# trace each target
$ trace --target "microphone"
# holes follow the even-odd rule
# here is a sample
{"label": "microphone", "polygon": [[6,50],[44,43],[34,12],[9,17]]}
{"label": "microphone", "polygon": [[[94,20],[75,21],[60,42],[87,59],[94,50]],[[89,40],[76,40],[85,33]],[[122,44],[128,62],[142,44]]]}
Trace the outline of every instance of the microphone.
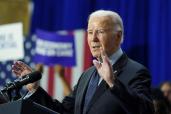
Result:
{"label": "microphone", "polygon": [[14,82],[7,83],[3,89],[0,91],[3,92],[10,91],[14,89],[20,89],[21,87],[30,83],[32,83],[41,79],[42,76],[40,72],[39,71],[35,71],[31,73],[26,75],[21,78],[14,80]]}

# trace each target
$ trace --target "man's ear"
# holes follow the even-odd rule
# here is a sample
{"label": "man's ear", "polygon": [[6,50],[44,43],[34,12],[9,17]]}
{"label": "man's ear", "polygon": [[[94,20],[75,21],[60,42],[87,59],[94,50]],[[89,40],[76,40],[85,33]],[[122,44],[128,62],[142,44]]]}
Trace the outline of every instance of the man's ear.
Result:
{"label": "man's ear", "polygon": [[119,46],[121,41],[122,35],[122,31],[118,31],[116,35],[116,41]]}

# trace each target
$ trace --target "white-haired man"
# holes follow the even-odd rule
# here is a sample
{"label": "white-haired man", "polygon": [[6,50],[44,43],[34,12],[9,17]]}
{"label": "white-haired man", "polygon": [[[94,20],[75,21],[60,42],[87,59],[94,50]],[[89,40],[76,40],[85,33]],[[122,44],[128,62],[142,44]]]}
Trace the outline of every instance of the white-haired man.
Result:
{"label": "white-haired man", "polygon": [[[32,95],[27,99],[30,99],[62,114],[153,114],[153,109],[152,102],[150,96],[150,89],[151,79],[148,70],[142,65],[128,58],[126,54],[122,51],[121,46],[122,41],[123,43],[123,36],[124,32],[123,23],[121,17],[116,13],[112,11],[99,10],[92,13],[89,18],[88,23],[88,30],[87,28],[88,36],[88,42],[92,55],[96,58],[93,62],[94,66],[91,67],[82,74],[78,82],[73,91],[69,96],[65,97],[62,103],[56,100],[54,100],[40,87],[35,83],[31,85],[28,89]],[[13,71],[17,76],[22,76],[33,71],[30,68],[22,62],[18,61],[13,66]]]}

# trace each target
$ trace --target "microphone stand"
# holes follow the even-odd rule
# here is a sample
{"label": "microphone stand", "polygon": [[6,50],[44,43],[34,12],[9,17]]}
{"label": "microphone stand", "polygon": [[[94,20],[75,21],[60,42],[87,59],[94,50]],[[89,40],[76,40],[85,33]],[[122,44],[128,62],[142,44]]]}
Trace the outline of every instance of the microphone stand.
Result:
{"label": "microphone stand", "polygon": [[[16,88],[13,90],[12,90],[7,87],[9,87],[15,84],[11,82],[9,83],[7,83],[5,87],[1,90],[1,93],[6,94],[7,97],[8,95],[8,99],[10,102],[12,101],[19,100],[17,99],[21,98],[21,93],[20,95],[21,86],[20,88]],[[13,93],[16,95],[11,94]]]}
{"label": "microphone stand", "polygon": [[16,90],[15,88],[15,95],[12,100],[13,101],[15,101],[21,98],[21,96],[20,92],[21,88],[17,88]]}
{"label": "microphone stand", "polygon": [[42,76],[41,73],[42,72],[36,71],[31,73],[27,75],[26,75],[21,78],[14,80],[14,82],[7,83],[5,87],[1,90],[2,93],[7,95],[9,99],[9,101],[19,100],[17,99],[21,98],[20,91],[22,87],[23,86],[29,83],[32,83],[41,79]]}

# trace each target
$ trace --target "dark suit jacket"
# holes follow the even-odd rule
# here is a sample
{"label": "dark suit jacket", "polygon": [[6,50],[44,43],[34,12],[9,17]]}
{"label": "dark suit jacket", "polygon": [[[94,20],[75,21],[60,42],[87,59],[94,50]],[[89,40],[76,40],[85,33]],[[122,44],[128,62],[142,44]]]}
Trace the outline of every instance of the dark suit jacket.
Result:
{"label": "dark suit jacket", "polygon": [[[151,98],[150,93],[150,89],[151,79],[148,70],[142,65],[130,59],[125,55],[127,54],[123,54],[113,67],[113,71],[116,72],[114,75],[118,78],[114,81],[114,86],[113,88],[109,88],[109,87],[105,81],[103,79],[102,81],[98,87],[90,103],[90,105],[87,111],[87,114],[153,114],[153,107]],[[82,114],[83,106],[84,102],[84,98],[89,81],[94,72],[96,72],[96,68],[93,66],[83,73],[80,78],[78,82],[70,96],[65,97],[62,103],[56,100],[54,100],[41,88],[38,89],[29,99],[30,99],[62,114]]]}

